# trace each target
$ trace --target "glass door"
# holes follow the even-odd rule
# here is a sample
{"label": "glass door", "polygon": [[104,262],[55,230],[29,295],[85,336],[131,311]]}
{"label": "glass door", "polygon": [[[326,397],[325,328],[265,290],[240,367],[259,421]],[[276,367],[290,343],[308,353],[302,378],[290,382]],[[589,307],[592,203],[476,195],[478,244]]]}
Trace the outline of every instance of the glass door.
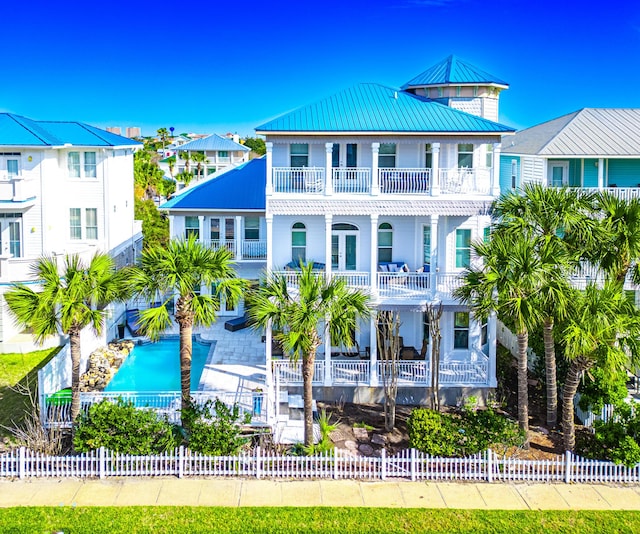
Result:
{"label": "glass door", "polygon": [[341,223],[343,224],[333,224],[331,256],[332,269],[336,271],[353,271],[357,270],[358,243],[358,229],[354,225]]}
{"label": "glass door", "polygon": [[549,185],[552,187],[561,187],[569,185],[569,166],[568,162],[551,162],[549,165]]}
{"label": "glass door", "polygon": [[21,218],[2,218],[0,221],[0,248],[2,255],[16,257],[22,257],[21,234]]}

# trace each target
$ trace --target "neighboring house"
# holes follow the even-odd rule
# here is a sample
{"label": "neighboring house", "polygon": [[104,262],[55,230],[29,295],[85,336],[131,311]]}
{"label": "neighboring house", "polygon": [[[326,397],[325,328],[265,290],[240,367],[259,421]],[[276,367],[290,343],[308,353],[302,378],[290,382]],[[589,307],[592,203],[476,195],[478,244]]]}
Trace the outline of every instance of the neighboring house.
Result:
{"label": "neighboring house", "polygon": [[[397,89],[371,83],[361,84],[286,114],[256,128],[257,134],[266,136],[266,215],[267,269],[283,273],[294,286],[298,261],[314,262],[326,275],[344,278],[350,286],[371,292],[374,308],[400,312],[403,350],[399,381],[399,402],[425,402],[430,373],[429,325],[425,311],[428,304],[443,304],[440,384],[449,403],[466,394],[482,394],[496,385],[495,364],[495,316],[484,325],[450,294],[459,283],[461,271],[472,262],[471,242],[487,235],[490,205],[500,192],[498,167],[502,135],[514,133],[512,128],[497,123],[499,94],[508,84],[452,55]],[[317,398],[378,402],[381,398],[381,381],[375,334],[376,323],[374,317],[353,334],[357,348],[336,347],[327,336],[316,363],[315,381]],[[284,386],[301,385],[300,371],[288,361],[274,361],[275,383]],[[267,366],[269,370],[272,347],[267,346]]]}
{"label": "neighboring house", "polygon": [[[214,248],[225,247],[232,252],[239,276],[251,280],[258,280],[265,268],[267,247],[266,239],[265,205],[266,161],[263,157],[252,160],[215,177],[198,183],[165,203],[160,208],[168,211],[170,219],[170,236],[175,237],[183,237],[194,236],[205,244]],[[220,315],[239,315],[243,311],[226,306],[223,302]],[[211,288],[202,288],[204,292]]]}
{"label": "neighboring house", "polygon": [[191,141],[191,139],[184,135],[177,135],[179,136],[170,137],[171,143],[167,145],[163,148],[158,149],[157,152],[161,154],[162,158],[166,158],[175,155],[177,148]]}
{"label": "neighboring house", "polygon": [[518,188],[526,182],[536,182],[556,187],[565,186],[600,189],[606,189],[625,198],[640,195],[640,109],[586,108],[520,131],[514,135],[504,139],[501,160],[501,187],[503,191]]}
{"label": "neighboring house", "polygon": [[[28,268],[42,255],[53,255],[63,258],[65,254],[76,253],[87,259],[96,251],[111,252],[119,265],[132,262],[134,258],[135,237],[140,231],[140,223],[134,220],[133,185],[133,153],[140,143],[82,123],[70,122],[36,121],[9,113],[0,113],[0,295],[14,282],[28,282],[33,280]],[[4,304],[0,313],[0,351],[16,350],[27,338],[19,334]],[[115,337],[114,328],[106,337]]]}

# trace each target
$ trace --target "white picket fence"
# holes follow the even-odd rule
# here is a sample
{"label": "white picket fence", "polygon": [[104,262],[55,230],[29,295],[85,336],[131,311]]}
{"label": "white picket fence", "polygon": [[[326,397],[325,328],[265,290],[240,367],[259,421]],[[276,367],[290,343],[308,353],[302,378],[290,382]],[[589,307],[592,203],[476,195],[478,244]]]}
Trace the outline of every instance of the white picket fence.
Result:
{"label": "white picket fence", "polygon": [[158,455],[135,456],[115,453],[102,448],[98,450],[72,456],[47,456],[21,448],[0,456],[0,478],[84,477],[173,476],[215,476],[302,479],[316,479],[320,478],[385,480],[394,479],[437,481],[462,481],[509,482],[513,481],[583,483],[621,483],[640,482],[640,465],[629,468],[606,461],[586,460],[569,453],[554,459],[534,461],[500,457],[490,450],[467,458],[440,458],[426,455],[414,449],[405,450],[393,456],[387,456],[384,448],[379,457],[358,457],[335,450],[333,454],[314,456],[290,456],[263,454],[258,447],[252,454],[248,453],[237,456],[206,456],[181,447],[173,451]]}

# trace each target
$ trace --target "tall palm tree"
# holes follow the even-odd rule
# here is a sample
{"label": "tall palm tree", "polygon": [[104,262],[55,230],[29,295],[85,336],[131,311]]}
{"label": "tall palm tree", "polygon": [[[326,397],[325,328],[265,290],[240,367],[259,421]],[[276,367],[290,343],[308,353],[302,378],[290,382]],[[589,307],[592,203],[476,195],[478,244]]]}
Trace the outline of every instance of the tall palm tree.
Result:
{"label": "tall palm tree", "polygon": [[611,280],[606,282],[601,289],[594,284],[589,284],[584,291],[575,290],[571,299],[571,309],[562,333],[566,359],[570,363],[563,391],[563,416],[562,420],[563,436],[565,450],[573,451],[575,445],[574,400],[582,374],[595,365],[601,366],[612,373],[624,368],[630,356],[635,359],[639,353],[638,340],[640,333],[640,320],[638,309],[625,295],[621,283]]}
{"label": "tall palm tree", "polygon": [[298,285],[295,290],[288,286],[286,278],[279,275],[269,275],[262,286],[250,296],[249,314],[256,328],[266,328],[270,326],[276,334],[274,338],[280,342],[293,361],[302,360],[302,368],[304,392],[304,435],[305,445],[313,446],[312,388],[316,353],[323,340],[323,331],[329,333],[332,344],[350,346],[354,344],[353,335],[357,326],[357,319],[369,317],[370,312],[368,306],[369,297],[362,292],[349,289],[345,281],[337,278],[327,281],[323,273],[314,272],[312,263],[302,264],[298,279]]}
{"label": "tall palm tree", "polygon": [[[543,259],[554,263],[568,275],[578,267],[584,249],[595,244],[597,221],[591,217],[595,196],[574,188],[551,188],[538,184],[526,184],[521,191],[505,193],[499,197],[494,206],[494,215],[497,219],[497,227],[508,232],[524,233],[545,238],[541,243],[549,240],[557,241],[553,248],[543,247],[554,254]],[[555,428],[557,421],[557,389],[555,343],[553,331],[555,322],[563,318],[568,304],[567,293],[569,286],[566,279],[554,278],[541,288],[539,296],[543,319],[542,323],[545,358],[547,425]]]}
{"label": "tall palm tree", "polygon": [[[538,327],[543,319],[539,304],[538,295],[542,286],[550,280],[555,280],[559,275],[558,270],[547,261],[541,260],[539,239],[527,235],[495,231],[489,243],[474,243],[473,247],[477,256],[482,259],[482,266],[469,266],[463,273],[463,284],[454,291],[454,296],[469,305],[474,315],[485,319],[494,309],[501,318],[514,324],[518,345],[518,418],[520,427],[528,433],[528,392],[527,359],[529,332]],[[547,241],[547,246],[552,247],[553,241]],[[545,257],[550,256],[552,252],[545,252]]]}
{"label": "tall palm tree", "polygon": [[190,152],[186,151],[182,151],[181,153],[180,151],[180,159],[184,160],[185,162],[185,171],[183,172],[190,173],[190,163],[192,156]]}
{"label": "tall palm tree", "polygon": [[[171,327],[170,305],[176,295],[175,320],[179,327],[180,344],[181,402],[183,411],[188,407],[191,388],[192,335],[194,326],[209,326],[215,322],[221,295],[233,305],[240,299],[246,284],[244,280],[238,278],[232,266],[231,253],[225,248],[213,250],[191,236],[187,239],[173,239],[165,246],[155,246],[143,251],[139,265],[129,271],[129,282],[135,295],[151,302],[161,299],[160,306],[140,311],[140,330],[153,340],[157,340],[162,332]],[[202,288],[212,288],[212,294],[201,294]]]}
{"label": "tall palm tree", "polygon": [[123,301],[126,297],[125,280],[122,272],[116,271],[111,256],[97,252],[88,264],[75,255],[65,256],[64,267],[60,273],[55,257],[43,257],[31,267],[31,272],[39,282],[39,290],[23,284],[15,284],[5,294],[5,299],[18,325],[24,328],[30,328],[37,342],[41,343],[49,336],[61,333],[69,337],[72,374],[72,385],[71,420],[75,421],[80,411],[80,400],[79,389],[81,350],[80,335],[84,328],[90,326],[98,336],[102,333],[107,312],[106,306],[115,301]]}
{"label": "tall palm tree", "polygon": [[169,132],[166,127],[162,127],[157,130],[157,133],[160,138],[162,142],[163,150],[163,157],[164,155],[164,151],[167,138],[169,136]]}
{"label": "tall palm tree", "polygon": [[199,181],[202,175],[202,170],[203,164],[209,163],[204,152],[194,152],[191,156],[192,161],[196,164],[196,176]]}

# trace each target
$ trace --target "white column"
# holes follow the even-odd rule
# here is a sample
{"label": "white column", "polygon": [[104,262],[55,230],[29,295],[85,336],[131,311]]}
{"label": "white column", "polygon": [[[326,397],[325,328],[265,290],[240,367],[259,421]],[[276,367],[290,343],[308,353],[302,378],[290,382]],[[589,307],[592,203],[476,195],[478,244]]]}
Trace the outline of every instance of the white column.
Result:
{"label": "white column", "polygon": [[270,213],[265,216],[266,228],[266,268],[267,272],[271,271],[273,267],[273,217]]}
{"label": "white column", "polygon": [[325,334],[324,341],[325,353],[324,368],[325,372],[324,381],[324,386],[328,387],[332,386],[331,361],[331,337],[328,328],[325,328]]}
{"label": "white column", "polygon": [[[274,391],[272,361],[272,330],[271,323],[270,320],[265,331],[265,345],[266,343],[265,352],[265,385],[267,404],[269,408],[272,406],[270,401],[274,400],[277,408],[279,401],[279,391]],[[267,412],[269,419],[275,418],[278,415],[267,408]]]}
{"label": "white column", "polygon": [[439,172],[440,166],[439,162],[440,144],[441,143],[437,142],[432,144],[432,158],[431,195],[434,196],[438,196],[440,193],[440,179]]}
{"label": "white column", "polygon": [[379,222],[378,214],[372,214],[370,217],[370,233],[371,231],[370,244],[370,291],[373,298],[377,295],[378,286],[377,284],[378,258],[377,260],[378,253],[377,249],[378,245],[378,220]]}
{"label": "white column", "polygon": [[438,229],[439,215],[432,215],[431,218],[430,233],[431,231],[430,240],[430,262],[431,260],[430,269],[430,283],[432,295],[435,295],[437,290],[437,278],[439,270],[438,257]]}
{"label": "white column", "polygon": [[604,160],[603,158],[599,158],[597,163],[598,167],[598,188],[603,190],[604,186]]}
{"label": "white column", "polygon": [[266,195],[273,195],[273,184],[272,161],[272,156],[273,142],[265,142],[266,150]]}
{"label": "white column", "polygon": [[333,195],[332,165],[333,143],[325,143],[325,187],[324,189],[325,195]]}
{"label": "white column", "polygon": [[325,214],[325,274],[328,281],[331,279],[332,273],[332,259],[331,255],[332,251],[332,226],[333,214]]}
{"label": "white column", "polygon": [[500,196],[500,165],[501,143],[493,143],[492,169],[491,170],[491,187],[490,191],[492,196]]}
{"label": "white column", "polygon": [[205,243],[204,221],[204,216],[200,215],[199,217],[198,215],[199,225],[199,240],[201,243]]}
{"label": "white column", "polygon": [[236,260],[242,260],[242,216],[236,216],[235,219],[235,256]]}
{"label": "white column", "polygon": [[488,367],[487,371],[488,375],[488,387],[497,387],[496,368],[497,331],[497,321],[495,312],[491,312],[489,316],[487,325],[488,345],[489,350],[488,361]]}
{"label": "white column", "polygon": [[[169,235],[171,239],[175,237],[174,218],[174,216],[170,216],[169,219]],[[47,232],[42,232],[43,235]],[[184,217],[182,219],[184,222]]]}
{"label": "white column", "polygon": [[380,194],[378,170],[379,152],[380,142],[374,142],[371,144],[372,148],[372,157],[371,180],[371,195],[378,195]]}
{"label": "white column", "polygon": [[379,379],[377,371],[377,317],[374,310],[370,318],[370,387],[377,387],[379,384]]}

